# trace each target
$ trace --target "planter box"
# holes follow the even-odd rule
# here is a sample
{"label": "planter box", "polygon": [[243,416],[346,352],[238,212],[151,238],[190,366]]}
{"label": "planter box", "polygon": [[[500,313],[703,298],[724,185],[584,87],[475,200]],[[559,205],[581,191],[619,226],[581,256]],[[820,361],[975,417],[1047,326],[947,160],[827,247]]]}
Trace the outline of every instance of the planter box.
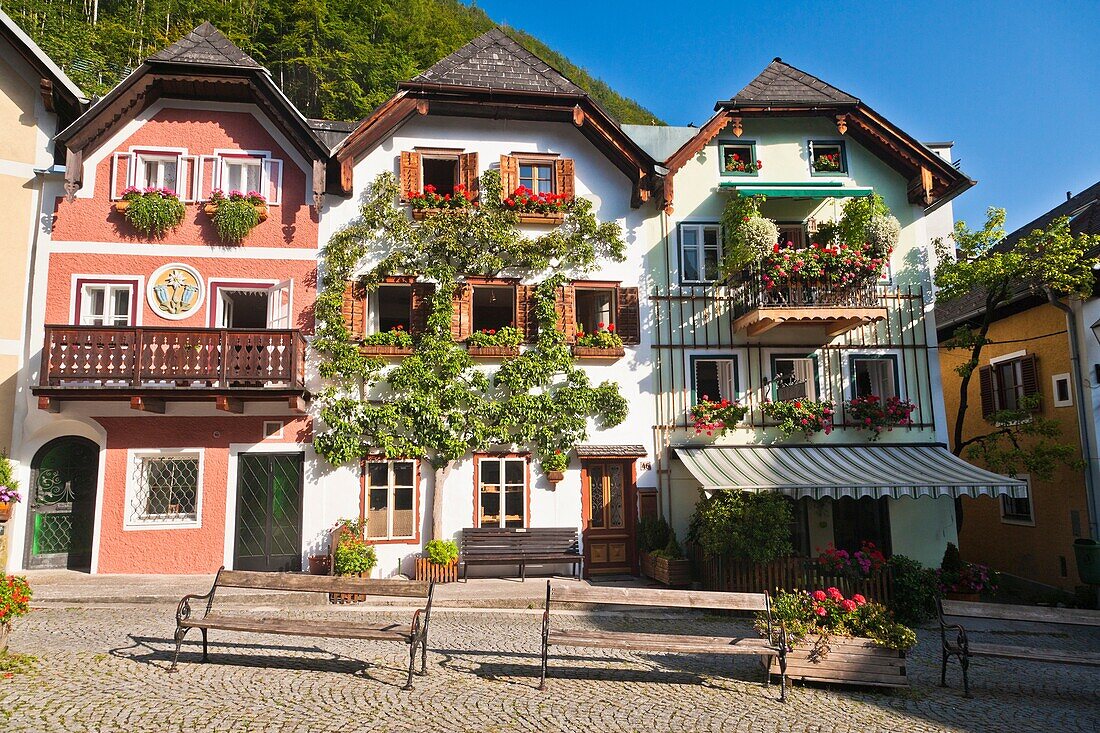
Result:
{"label": "planter box", "polygon": [[671,560],[661,557],[655,557],[650,553],[641,553],[641,568],[644,575],[663,584],[674,587],[690,586],[692,579],[692,570],[691,561],[687,559],[677,560]]}
{"label": "planter box", "polygon": [[456,582],[458,578],[458,561],[457,559],[447,565],[438,565],[432,562],[426,557],[417,557],[415,561],[415,580],[422,581],[432,581],[438,583]]}
{"label": "planter box", "polygon": [[551,485],[555,485],[563,480],[565,476],[565,471],[558,471],[552,470],[547,472],[547,480]]}
{"label": "planter box", "polygon": [[0,502],[0,522],[5,522],[10,519],[14,511],[15,504],[10,502]]}
{"label": "planter box", "polygon": [[[358,603],[366,601],[368,597],[364,594],[348,593],[329,593],[329,602],[335,604],[343,604]],[[370,578],[370,572],[362,572],[355,574],[350,574],[343,577],[351,577]]]}
{"label": "planter box", "polygon": [[612,361],[621,358],[625,355],[625,349],[622,347],[614,347],[608,348],[598,347],[578,346],[574,345],[572,349],[574,357],[581,359],[605,360]]}
{"label": "planter box", "polygon": [[114,210],[120,214],[124,214],[126,210],[130,207],[130,201],[126,200],[120,200],[113,203]]}
{"label": "planter box", "polygon": [[364,355],[383,356],[403,356],[410,355],[414,352],[412,347],[402,347],[387,345],[376,345],[360,344],[360,353]]}
{"label": "planter box", "polygon": [[[901,688],[909,686],[906,671],[906,661],[904,652],[883,648],[867,638],[831,636],[825,648],[814,641],[808,640],[795,645],[793,650],[787,654],[787,675],[789,679],[807,682],[819,682],[857,686],[871,686]],[[779,676],[779,669],[776,657],[770,657],[769,672],[776,680]]]}
{"label": "planter box", "polygon": [[415,220],[420,221],[426,218],[440,213],[444,211],[452,211],[475,210],[471,207],[455,207],[457,208],[443,209],[436,208],[422,209],[411,209],[412,217]]}
{"label": "planter box", "polygon": [[563,223],[565,218],[564,212],[560,213],[521,213],[517,212],[517,221],[521,224],[546,225],[557,225]]}
{"label": "planter box", "polygon": [[[268,219],[269,211],[267,204],[255,205],[258,216],[258,221],[262,223]],[[206,203],[203,207],[203,212],[209,216],[212,217],[217,213],[217,205],[212,203]]]}
{"label": "planter box", "polygon": [[503,346],[471,346],[467,345],[467,350],[470,355],[476,357],[499,357],[518,356],[520,352],[519,347]]}

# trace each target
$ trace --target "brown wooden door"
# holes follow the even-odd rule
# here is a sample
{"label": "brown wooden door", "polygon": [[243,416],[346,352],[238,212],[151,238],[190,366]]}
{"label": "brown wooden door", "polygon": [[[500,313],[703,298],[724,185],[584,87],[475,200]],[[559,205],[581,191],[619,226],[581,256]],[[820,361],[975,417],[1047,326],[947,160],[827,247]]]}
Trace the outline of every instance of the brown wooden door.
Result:
{"label": "brown wooden door", "polygon": [[633,473],[633,463],[626,461],[592,461],[584,463],[582,496],[583,510],[583,538],[585,575],[635,572],[635,538],[636,490]]}

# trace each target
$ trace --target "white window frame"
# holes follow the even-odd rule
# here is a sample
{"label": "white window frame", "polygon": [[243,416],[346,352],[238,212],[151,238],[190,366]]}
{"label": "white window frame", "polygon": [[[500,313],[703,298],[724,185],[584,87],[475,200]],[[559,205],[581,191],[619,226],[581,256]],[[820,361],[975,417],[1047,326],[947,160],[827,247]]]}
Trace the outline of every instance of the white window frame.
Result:
{"label": "white window frame", "polygon": [[1029,515],[1025,518],[1021,515],[1007,515],[1005,509],[1005,499],[1010,498],[1003,494],[998,497],[998,503],[1001,522],[1005,524],[1024,526],[1035,526],[1035,508],[1033,498],[1031,479],[1030,474],[1021,474],[1014,477],[1026,482],[1026,487]]}
{"label": "white window frame", "polygon": [[[717,282],[720,276],[713,280],[705,279],[705,266],[706,252],[708,248],[705,244],[705,230],[714,230],[716,234],[717,252],[717,261],[720,267],[723,252],[722,231],[720,223],[710,222],[680,223],[678,230],[681,283],[690,284],[707,284]],[[685,275],[685,253],[688,248],[685,242],[686,238],[684,235],[687,230],[695,231],[696,242],[693,248],[696,253],[699,273],[702,279],[688,279]]]}
{"label": "white window frame", "polygon": [[[522,518],[522,527],[526,529],[529,525],[527,494],[529,488],[530,474],[530,463],[528,458],[524,456],[514,456],[480,455],[476,457],[478,463],[477,468],[476,502],[475,509],[478,527],[493,526],[499,528],[507,528],[506,500],[506,487],[513,484],[508,484],[506,480],[506,462],[511,461],[518,461],[523,463],[523,480],[521,494]],[[482,520],[482,504],[481,499],[483,482],[483,465],[489,462],[498,462],[500,467],[500,488],[499,520],[497,525],[485,525]]]}
{"label": "white window frame", "polygon": [[[387,464],[387,503],[386,507],[387,523],[387,531],[384,536],[370,535],[367,530],[368,525],[364,525],[364,538],[369,541],[388,540],[415,540],[417,533],[417,527],[419,522],[417,488],[419,465],[416,459],[389,459],[367,462],[368,474],[366,484],[366,507],[364,511],[370,513],[370,492],[381,487],[372,487],[369,482],[369,466],[373,464]],[[395,535],[393,528],[394,518],[395,492],[397,488],[411,488],[413,521],[411,527],[411,535]],[[395,484],[395,477],[394,464],[405,463],[412,465],[412,485]]]}
{"label": "white window frame", "polygon": [[[135,297],[136,283],[132,282],[120,283],[101,281],[85,282],[80,284],[80,312],[75,314],[75,320],[79,325],[98,326],[105,328],[129,327],[135,325],[135,310],[140,307],[140,300],[135,305]],[[125,323],[117,323],[111,315],[109,323],[106,311],[112,302],[114,293],[124,291],[127,295],[128,315]],[[105,312],[102,318],[103,324],[88,323],[85,321],[98,317],[93,314],[89,314],[87,309],[92,300],[91,293],[92,289],[104,289],[104,306]]]}
{"label": "white window frame", "polygon": [[[1073,406],[1073,386],[1070,373],[1052,374],[1052,401],[1054,407],[1069,407]],[[1059,382],[1064,382],[1066,387],[1067,400],[1059,400],[1058,396],[1059,388]]]}
{"label": "white window frame", "polygon": [[381,333],[380,324],[380,308],[379,297],[384,288],[404,287],[409,289],[409,314],[407,331],[411,331],[413,318],[412,313],[412,283],[381,283],[377,288],[367,292],[366,322],[367,333],[374,334]]}
{"label": "white window frame", "polygon": [[[243,194],[247,194],[250,189],[231,189],[228,184],[228,166],[232,164],[240,164],[247,160],[249,164],[255,163],[260,169],[260,186],[257,190],[266,200],[269,206],[280,206],[284,187],[283,172],[283,160],[272,157],[271,151],[263,150],[246,150],[214,149],[214,156],[202,156],[206,160],[210,160],[214,166],[214,172],[211,183],[212,189],[220,189],[227,195],[232,190],[239,190]],[[277,178],[277,196],[271,193],[271,181],[272,177]],[[198,180],[201,186],[203,175],[200,169]]]}
{"label": "white window frame", "polygon": [[[183,175],[182,156],[171,153],[138,152],[134,155],[136,160],[135,185],[139,188],[170,188],[180,194]],[[176,181],[174,186],[169,187],[164,184],[164,166],[168,164],[174,165],[176,169]],[[146,169],[149,163],[156,163],[158,167],[158,180],[150,181],[146,176]]]}
{"label": "white window frame", "polygon": [[[885,400],[891,397],[901,398],[901,356],[893,353],[860,353],[849,354],[849,366],[850,370],[848,390],[849,398],[853,399],[857,397],[857,374],[856,369],[857,363],[862,361],[884,363],[890,365],[885,375],[878,375],[879,390],[872,389],[871,393]],[[881,389],[884,381],[888,382],[889,394]],[[873,376],[872,381],[876,381]]]}
{"label": "white window frame", "polygon": [[[204,480],[205,448],[163,448],[161,449],[131,449],[127,451],[127,472],[125,498],[124,531],[172,530],[201,528]],[[138,473],[141,461],[145,458],[173,458],[198,459],[195,508],[195,518],[168,522],[145,519],[134,516],[133,504],[138,488]]]}
{"label": "white window frame", "polygon": [[285,422],[280,420],[275,420],[271,421],[263,421],[263,439],[282,439],[284,435]]}
{"label": "white window frame", "polygon": [[806,398],[812,401],[818,401],[822,399],[823,388],[822,377],[819,372],[820,359],[826,358],[826,355],[815,352],[811,354],[790,352],[782,350],[772,350],[765,353],[769,370],[769,382],[762,387],[764,397],[774,401],[776,389],[774,385],[779,375],[775,372],[774,361],[780,360],[809,362],[810,372],[807,382],[812,387],[813,394]]}
{"label": "white window frame", "polygon": [[740,398],[740,391],[737,383],[738,371],[737,356],[733,354],[710,355],[704,354],[693,354],[688,358],[691,369],[691,393],[692,405],[698,404],[702,397],[698,392],[698,365],[702,362],[715,362],[719,364],[719,388],[721,393],[717,395],[706,395],[709,401],[716,402],[724,399],[734,402]]}

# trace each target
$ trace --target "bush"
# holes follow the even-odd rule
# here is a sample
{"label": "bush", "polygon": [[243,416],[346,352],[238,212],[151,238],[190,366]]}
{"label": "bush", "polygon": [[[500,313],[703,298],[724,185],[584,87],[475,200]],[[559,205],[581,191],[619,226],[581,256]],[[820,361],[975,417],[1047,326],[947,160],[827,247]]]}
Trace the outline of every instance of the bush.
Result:
{"label": "bush", "polygon": [[134,187],[129,187],[123,193],[123,199],[129,203],[123,215],[133,227],[147,236],[162,237],[181,223],[187,211],[175,192],[165,188],[151,188],[141,191]]}
{"label": "bush", "polygon": [[469,334],[466,341],[468,346],[479,347],[505,347],[516,348],[523,342],[523,335],[515,327],[507,326],[499,329],[485,329]]}
{"label": "bush", "polygon": [[671,530],[666,520],[662,518],[652,517],[646,517],[639,520],[636,530],[636,539],[638,550],[643,553],[653,552],[667,546]]}
{"label": "bush", "polygon": [[425,553],[428,559],[432,564],[444,566],[449,565],[457,559],[459,554],[459,550],[457,544],[451,540],[432,539],[425,545]]}
{"label": "bush", "polygon": [[344,521],[344,525],[349,530],[340,539],[334,552],[333,572],[337,575],[357,575],[361,573],[369,574],[377,564],[376,549],[361,537],[361,530],[358,521]]}
{"label": "bush", "polygon": [[227,196],[219,190],[215,190],[212,194],[210,201],[216,208],[213,219],[218,231],[219,238],[226,244],[239,244],[261,220],[257,207],[267,203],[257,191],[244,194],[234,190]]}
{"label": "bush", "polygon": [[757,562],[767,562],[790,554],[793,550],[791,543],[791,509],[789,501],[779,494],[770,492],[751,492],[719,491],[709,498],[701,491],[690,525],[688,539],[703,550],[708,556],[728,555]]}
{"label": "bush", "polygon": [[669,560],[680,560],[684,559],[683,551],[674,531],[669,528],[668,539],[665,545],[660,549],[652,551],[651,555]]}
{"label": "bush", "polygon": [[547,455],[541,459],[541,467],[544,472],[558,471],[563,472],[567,470],[570,460],[569,455],[558,448],[554,453]]}
{"label": "bush", "polygon": [[[823,590],[786,592],[781,590],[772,604],[772,633],[777,635],[781,621],[787,633],[789,642],[796,643],[816,634],[826,641],[829,635],[870,638],[881,646],[905,652],[916,644],[916,635],[913,630],[895,620],[890,611],[881,604],[867,601],[860,593],[847,598],[835,587]],[[767,630],[767,616],[761,613],[756,620],[756,628],[764,634]]]}
{"label": "bush", "polygon": [[890,608],[900,623],[915,625],[936,616],[937,579],[935,571],[924,567],[914,560],[902,555],[895,555],[886,563],[893,573],[893,587]]}
{"label": "bush", "polygon": [[410,333],[404,330],[403,326],[398,326],[388,331],[365,335],[361,343],[370,346],[389,346],[403,348],[411,348],[413,345],[413,339]]}
{"label": "bush", "polygon": [[7,503],[17,503],[22,500],[19,491],[18,493],[19,484],[14,475],[13,465],[8,457],[4,454],[0,454],[0,502]]}
{"label": "bush", "polygon": [[0,577],[0,626],[8,624],[16,618],[26,615],[29,611],[29,604],[32,593],[25,577],[8,575]]}

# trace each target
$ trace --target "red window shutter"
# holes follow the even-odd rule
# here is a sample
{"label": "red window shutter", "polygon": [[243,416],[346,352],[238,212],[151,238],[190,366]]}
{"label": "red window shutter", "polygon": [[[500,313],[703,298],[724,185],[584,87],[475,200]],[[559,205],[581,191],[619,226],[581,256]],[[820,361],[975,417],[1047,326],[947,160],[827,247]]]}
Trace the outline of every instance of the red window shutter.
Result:
{"label": "red window shutter", "polygon": [[467,190],[476,196],[478,190],[479,180],[479,172],[478,155],[476,152],[459,154],[459,183],[464,186]]}
{"label": "red window shutter", "polygon": [[991,366],[981,366],[978,371],[982,413],[982,417],[987,417],[996,411],[996,401],[994,395],[994,389],[993,370]]}
{"label": "red window shutter", "polygon": [[399,186],[401,199],[405,200],[410,193],[418,193],[422,192],[421,167],[421,154],[410,151],[402,151],[400,155]]}
{"label": "red window shutter", "polygon": [[454,308],[451,328],[452,336],[457,342],[464,339],[471,333],[473,289],[469,284],[459,283],[454,293]]}
{"label": "red window shutter", "polygon": [[519,184],[519,168],[518,159],[512,156],[501,155],[500,160],[500,173],[502,188],[502,198],[506,198],[513,193]]}
{"label": "red window shutter", "polygon": [[518,285],[516,289],[516,327],[524,337],[525,341],[532,342],[537,339],[538,328],[537,319],[534,307],[534,298],[535,286]]}
{"label": "red window shutter", "polygon": [[640,320],[639,289],[635,287],[630,288],[619,288],[617,300],[617,315],[616,330],[625,344],[640,344]]}
{"label": "red window shutter", "polygon": [[410,333],[419,334],[427,330],[428,319],[431,313],[432,303],[432,297],[435,288],[433,284],[416,282],[411,285],[411,310]]}
{"label": "red window shutter", "polygon": [[575,195],[575,186],[574,163],[572,159],[563,158],[556,160],[554,166],[556,182],[556,193],[565,195],[571,198]]}
{"label": "red window shutter", "polygon": [[360,284],[354,281],[346,281],[343,297],[342,312],[344,322],[354,338],[359,339],[364,336],[366,329],[366,291]]}
{"label": "red window shutter", "polygon": [[[1024,397],[1040,394],[1041,392],[1038,381],[1037,355],[1030,353],[1021,358],[1021,379],[1022,393]],[[1036,405],[1035,412],[1040,409],[1039,405]]]}

